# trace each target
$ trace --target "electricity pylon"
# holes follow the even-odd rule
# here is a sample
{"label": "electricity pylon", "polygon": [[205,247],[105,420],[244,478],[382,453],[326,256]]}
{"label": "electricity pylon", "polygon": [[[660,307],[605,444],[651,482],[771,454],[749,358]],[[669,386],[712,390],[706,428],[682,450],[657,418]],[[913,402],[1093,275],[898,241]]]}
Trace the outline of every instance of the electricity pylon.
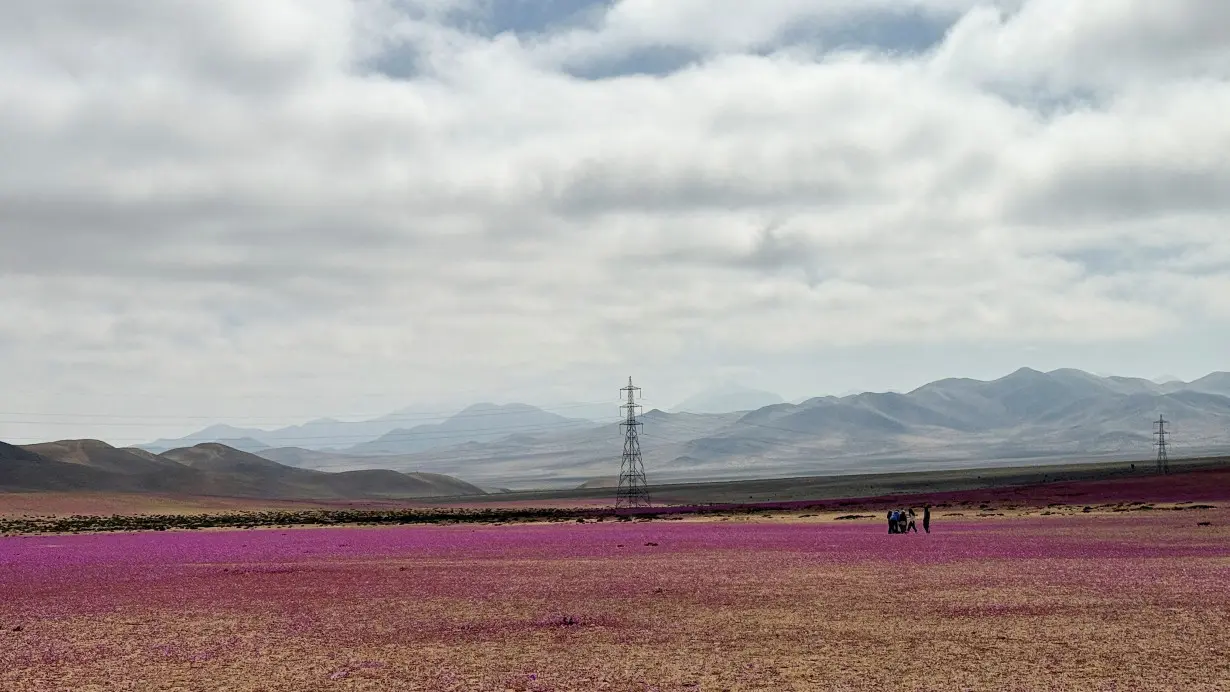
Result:
{"label": "electricity pylon", "polygon": [[632,378],[629,376],[628,385],[620,390],[626,394],[625,402],[621,406],[625,413],[624,420],[619,424],[624,430],[624,444],[616,500],[616,508],[626,507],[649,506],[650,500],[639,440],[639,430],[643,424],[637,420],[637,411],[641,406],[635,403],[635,398],[640,389],[632,384]]}
{"label": "electricity pylon", "polygon": [[1168,446],[1167,437],[1170,433],[1165,428],[1166,422],[1163,415],[1159,415],[1159,420],[1155,422],[1157,426],[1157,430],[1153,434],[1157,439],[1154,444],[1157,448],[1156,469],[1158,473],[1164,474],[1168,474]]}

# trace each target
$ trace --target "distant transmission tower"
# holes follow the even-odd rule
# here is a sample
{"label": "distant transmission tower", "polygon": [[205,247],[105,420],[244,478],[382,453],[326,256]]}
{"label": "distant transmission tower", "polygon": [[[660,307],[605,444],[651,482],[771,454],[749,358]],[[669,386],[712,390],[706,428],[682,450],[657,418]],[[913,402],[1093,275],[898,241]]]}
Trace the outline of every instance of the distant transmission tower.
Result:
{"label": "distant transmission tower", "polygon": [[641,406],[635,403],[635,397],[640,388],[633,385],[629,376],[628,385],[620,390],[626,394],[626,402],[620,406],[625,410],[625,418],[620,424],[625,433],[622,459],[616,499],[616,508],[627,507],[648,506],[650,502],[639,440],[639,429],[643,424],[637,420],[637,411]]}
{"label": "distant transmission tower", "polygon": [[1163,415],[1159,415],[1159,420],[1155,422],[1157,429],[1153,434],[1158,440],[1153,444],[1157,447],[1156,469],[1158,473],[1164,474],[1168,474],[1168,446],[1167,437],[1170,433],[1165,428],[1166,422]]}

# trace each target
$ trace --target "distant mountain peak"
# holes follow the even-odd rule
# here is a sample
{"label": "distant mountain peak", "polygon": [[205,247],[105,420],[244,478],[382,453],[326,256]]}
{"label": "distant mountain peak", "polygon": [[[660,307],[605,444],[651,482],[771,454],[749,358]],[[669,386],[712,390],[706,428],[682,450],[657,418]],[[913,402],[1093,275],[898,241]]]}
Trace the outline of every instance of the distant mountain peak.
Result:
{"label": "distant mountain peak", "polygon": [[735,384],[728,384],[712,388],[692,396],[670,409],[675,412],[704,413],[724,413],[755,410],[767,406],[786,402],[782,397],[774,393],[750,388]]}
{"label": "distant mountain peak", "polygon": [[220,452],[240,451],[220,442],[203,442],[191,446],[195,448]]}
{"label": "distant mountain peak", "polygon": [[505,404],[497,404],[489,402],[480,402],[466,407],[452,417],[457,418],[473,413],[500,412],[525,411],[542,411],[539,408],[528,404],[513,402]]}
{"label": "distant mountain peak", "polygon": [[[1082,370],[1074,368],[1059,368],[1044,374],[1053,375],[1072,375],[1086,377],[1102,378],[1102,376],[1098,375]],[[1032,372],[1039,372],[1028,368],[1020,368],[1017,372],[1027,371]]]}
{"label": "distant mountain peak", "polygon": [[556,430],[570,429],[589,422],[569,418],[523,403],[496,404],[485,402],[469,406],[454,416],[437,423],[426,423],[409,427],[399,427],[373,440],[346,447],[346,451],[353,454],[376,456],[414,453],[434,448],[453,447],[470,442],[487,442],[516,435],[535,435]]}
{"label": "distant mountain peak", "polygon": [[84,448],[103,449],[114,449],[114,446],[102,440],[85,438],[87,439],[74,439],[57,441],[57,444],[74,445]]}

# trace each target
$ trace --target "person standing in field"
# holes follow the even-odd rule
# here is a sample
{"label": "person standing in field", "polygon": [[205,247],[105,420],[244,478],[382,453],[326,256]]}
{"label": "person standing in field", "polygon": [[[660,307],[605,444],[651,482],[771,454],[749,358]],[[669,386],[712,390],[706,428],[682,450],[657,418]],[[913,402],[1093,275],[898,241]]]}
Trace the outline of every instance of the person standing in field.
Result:
{"label": "person standing in field", "polygon": [[930,514],[930,509],[929,505],[924,507],[923,523],[924,531],[929,534]]}
{"label": "person standing in field", "polygon": [[905,529],[905,533],[908,533],[911,529],[915,533],[917,533],[917,527],[915,521],[915,513],[912,507],[908,511],[908,521],[907,525]]}

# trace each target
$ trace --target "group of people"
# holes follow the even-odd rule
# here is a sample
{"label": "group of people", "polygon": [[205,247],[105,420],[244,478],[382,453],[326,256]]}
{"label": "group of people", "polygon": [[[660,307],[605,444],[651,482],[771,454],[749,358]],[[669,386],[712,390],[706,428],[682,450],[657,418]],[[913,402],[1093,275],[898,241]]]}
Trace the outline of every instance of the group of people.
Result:
{"label": "group of people", "polygon": [[[891,510],[887,513],[888,525],[888,532],[892,534],[907,533],[911,531],[917,533],[918,531],[915,519],[916,515],[913,507],[906,510],[899,509]],[[925,532],[929,534],[930,516],[930,509],[928,505],[923,511],[923,527]]]}

